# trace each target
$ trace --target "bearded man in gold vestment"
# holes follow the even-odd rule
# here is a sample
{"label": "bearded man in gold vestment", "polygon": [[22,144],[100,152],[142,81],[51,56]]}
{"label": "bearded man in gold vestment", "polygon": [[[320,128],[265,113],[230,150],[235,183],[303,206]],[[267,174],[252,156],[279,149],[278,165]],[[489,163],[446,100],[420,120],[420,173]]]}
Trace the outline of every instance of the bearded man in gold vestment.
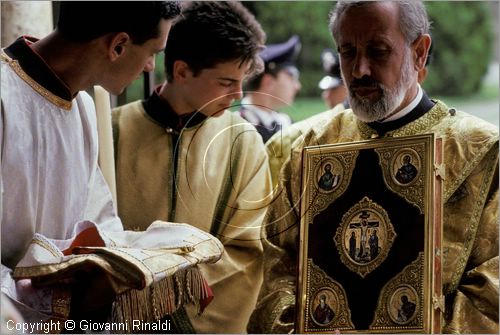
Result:
{"label": "bearded man in gold vestment", "polygon": [[256,309],[252,315],[248,330],[253,333],[288,333],[294,329],[294,314],[299,226],[300,180],[302,167],[301,154],[303,147],[310,145],[358,141],[372,138],[397,137],[429,133],[442,138],[446,178],[444,182],[443,203],[443,251],[444,333],[498,333],[498,128],[479,119],[446,106],[443,102],[429,99],[418,83],[418,73],[424,68],[431,42],[428,19],[424,5],[419,1],[377,2],[339,1],[331,16],[330,27],[339,51],[342,75],[349,92],[350,109],[338,112],[327,122],[315,123],[304,137],[304,141],[295,141],[291,155],[281,171],[278,192],[264,220],[265,277]]}

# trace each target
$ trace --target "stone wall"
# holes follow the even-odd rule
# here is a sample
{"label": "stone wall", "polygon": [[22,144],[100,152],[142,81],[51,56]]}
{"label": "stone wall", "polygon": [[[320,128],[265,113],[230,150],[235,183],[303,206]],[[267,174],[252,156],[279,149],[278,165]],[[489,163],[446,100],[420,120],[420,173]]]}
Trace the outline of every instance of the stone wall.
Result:
{"label": "stone wall", "polygon": [[52,5],[52,1],[1,1],[1,46],[5,47],[12,43],[16,38],[22,35],[31,35],[40,38],[45,36],[53,30]]}

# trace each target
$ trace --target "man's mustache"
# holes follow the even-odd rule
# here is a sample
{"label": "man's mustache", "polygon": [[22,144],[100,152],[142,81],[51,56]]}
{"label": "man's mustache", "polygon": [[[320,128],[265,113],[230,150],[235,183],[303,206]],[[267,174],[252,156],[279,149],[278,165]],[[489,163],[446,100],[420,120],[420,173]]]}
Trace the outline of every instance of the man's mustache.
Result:
{"label": "man's mustache", "polygon": [[380,88],[380,84],[375,80],[369,76],[365,76],[359,79],[353,79],[349,86],[352,91],[352,89],[361,88]]}

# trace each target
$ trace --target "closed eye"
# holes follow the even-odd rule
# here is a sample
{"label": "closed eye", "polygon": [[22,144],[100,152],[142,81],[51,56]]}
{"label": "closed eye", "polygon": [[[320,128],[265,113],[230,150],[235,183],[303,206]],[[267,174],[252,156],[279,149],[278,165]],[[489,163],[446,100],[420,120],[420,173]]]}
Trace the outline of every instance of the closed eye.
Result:
{"label": "closed eye", "polygon": [[223,81],[225,82],[220,82],[219,84],[224,87],[228,88],[232,86],[233,84],[233,82],[229,81],[230,82],[226,81]]}
{"label": "closed eye", "polygon": [[219,83],[222,87],[228,88],[234,85],[237,85],[238,81],[231,78],[222,77],[218,77],[220,78],[217,78]]}
{"label": "closed eye", "polygon": [[343,48],[339,50],[340,56],[345,59],[350,59],[354,58],[356,53],[356,49],[354,48]]}
{"label": "closed eye", "polygon": [[370,48],[372,49],[368,49],[368,53],[369,57],[374,58],[381,58],[387,56],[390,52],[391,51],[387,49],[375,48]]}

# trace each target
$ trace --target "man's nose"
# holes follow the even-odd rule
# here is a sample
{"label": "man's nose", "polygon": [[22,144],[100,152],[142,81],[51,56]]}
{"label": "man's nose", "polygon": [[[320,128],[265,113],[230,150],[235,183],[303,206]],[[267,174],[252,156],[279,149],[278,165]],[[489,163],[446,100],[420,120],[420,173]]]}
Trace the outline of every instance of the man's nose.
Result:
{"label": "man's nose", "polygon": [[242,99],[243,95],[243,93],[241,89],[240,89],[236,91],[232,94],[235,100],[239,100]]}
{"label": "man's nose", "polygon": [[295,83],[295,88],[296,92],[300,91],[302,86],[300,81],[298,80],[296,80]]}
{"label": "man's nose", "polygon": [[370,68],[370,64],[369,60],[365,57],[361,55],[358,55],[353,66],[352,72],[352,76],[359,79],[365,76],[370,76],[371,74]]}
{"label": "man's nose", "polygon": [[236,88],[236,89],[231,95],[235,100],[239,100],[242,99],[243,95],[243,83],[239,83]]}

